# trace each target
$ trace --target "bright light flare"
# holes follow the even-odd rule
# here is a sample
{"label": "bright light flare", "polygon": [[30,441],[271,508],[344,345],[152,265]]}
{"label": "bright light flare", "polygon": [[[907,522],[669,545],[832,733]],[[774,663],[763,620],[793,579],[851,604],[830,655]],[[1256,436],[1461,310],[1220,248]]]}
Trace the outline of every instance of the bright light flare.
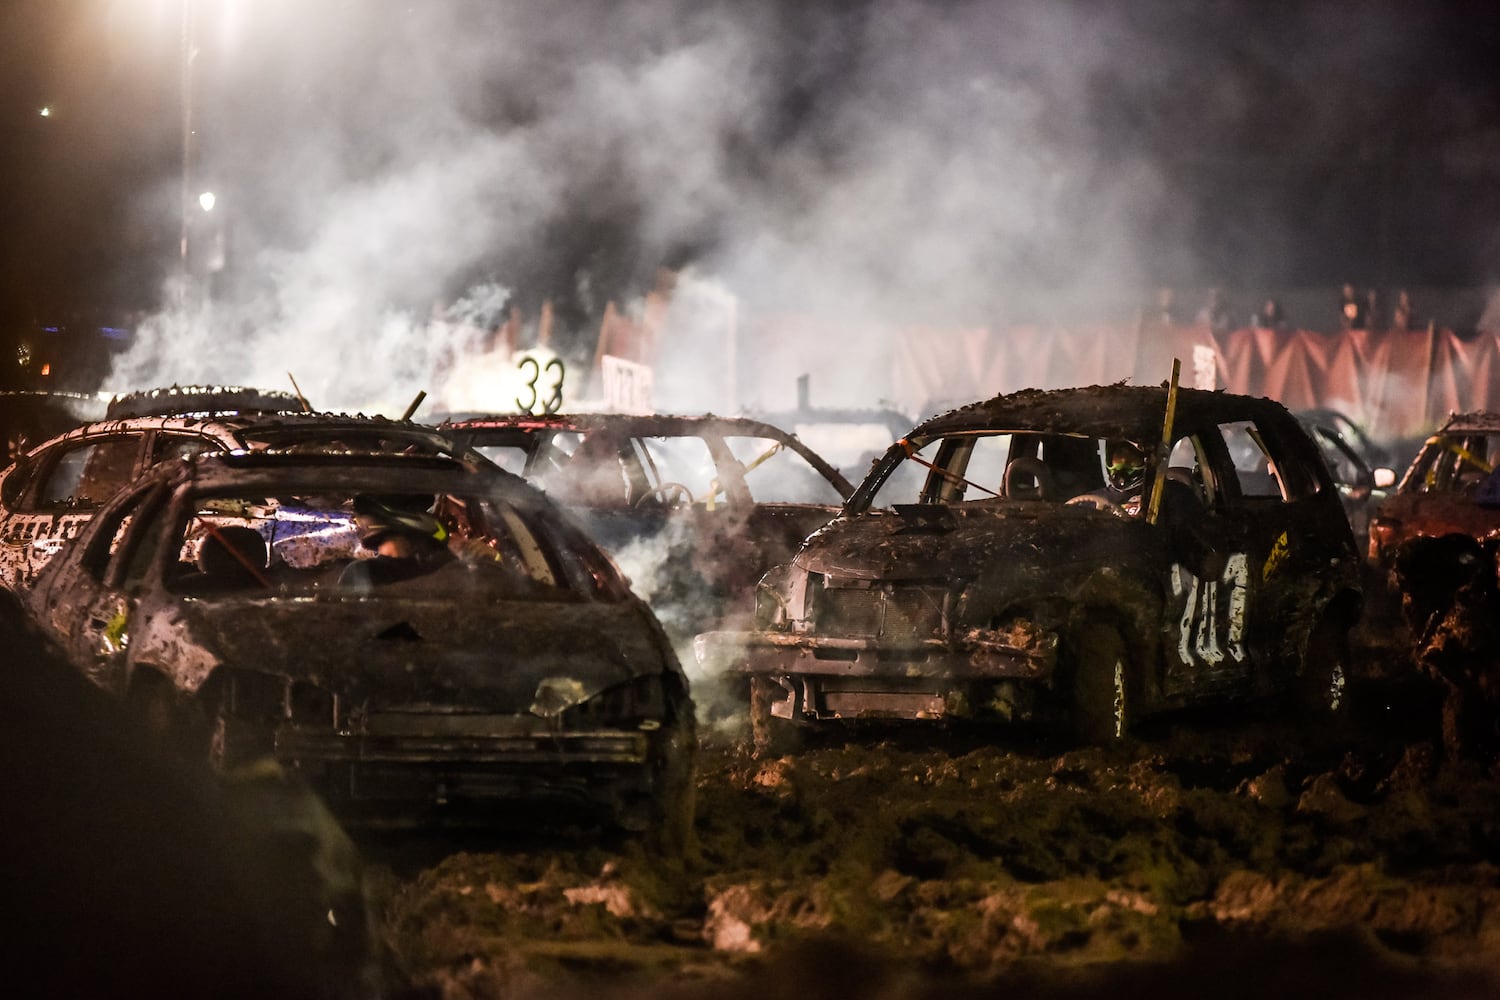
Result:
{"label": "bright light flare", "polygon": [[50,118],[53,114],[53,109],[49,106],[44,106],[39,109],[39,115],[44,118]]}
{"label": "bright light flare", "polygon": [[210,191],[205,191],[198,196],[198,203],[204,212],[211,212],[216,204],[216,197],[214,193]]}

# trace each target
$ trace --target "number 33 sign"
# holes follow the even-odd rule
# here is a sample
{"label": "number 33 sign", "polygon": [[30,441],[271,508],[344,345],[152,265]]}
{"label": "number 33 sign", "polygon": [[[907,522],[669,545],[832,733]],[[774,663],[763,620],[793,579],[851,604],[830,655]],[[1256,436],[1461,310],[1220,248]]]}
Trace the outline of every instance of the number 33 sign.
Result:
{"label": "number 33 sign", "polygon": [[515,400],[519,412],[533,414],[558,412],[562,406],[565,369],[562,359],[548,352],[526,351],[518,354],[517,368],[519,373],[520,387]]}

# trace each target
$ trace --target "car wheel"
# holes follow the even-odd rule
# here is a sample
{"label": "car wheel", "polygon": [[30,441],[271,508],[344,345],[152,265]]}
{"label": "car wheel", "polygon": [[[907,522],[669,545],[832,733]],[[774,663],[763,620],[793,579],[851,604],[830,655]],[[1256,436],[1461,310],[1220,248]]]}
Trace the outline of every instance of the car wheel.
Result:
{"label": "car wheel", "polygon": [[1073,651],[1070,702],[1072,735],[1079,742],[1091,745],[1112,745],[1124,740],[1128,734],[1134,712],[1129,662],[1125,644],[1117,629],[1105,624],[1087,624],[1080,632]]}
{"label": "car wheel", "polygon": [[1348,675],[1351,653],[1348,627],[1333,617],[1326,615],[1311,632],[1305,651],[1301,670],[1296,680],[1296,696],[1299,710],[1309,722],[1347,719],[1349,712]]}

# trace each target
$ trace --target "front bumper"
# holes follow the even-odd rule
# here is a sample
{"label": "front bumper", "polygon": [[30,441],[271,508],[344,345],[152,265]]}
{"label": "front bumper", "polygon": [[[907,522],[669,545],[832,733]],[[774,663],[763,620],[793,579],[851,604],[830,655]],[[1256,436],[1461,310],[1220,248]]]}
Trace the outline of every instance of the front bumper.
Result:
{"label": "front bumper", "polygon": [[460,810],[466,806],[525,805],[579,812],[632,827],[641,805],[655,794],[673,742],[664,730],[587,729],[567,731],[531,716],[392,713],[370,715],[353,731],[283,725],[274,732],[273,753],[277,760],[301,773],[323,793],[337,810],[363,809],[368,819],[399,822],[425,810]]}
{"label": "front bumper", "polygon": [[708,672],[721,671],[745,674],[769,680],[780,692],[764,706],[771,716],[801,720],[846,718],[917,719],[986,716],[1013,719],[1030,715],[1035,687],[1050,680],[1057,658],[1057,634],[1025,627],[1002,632],[972,630],[953,643],[938,639],[892,642],[866,638],[761,632],[710,632],[695,637],[695,657]]}
{"label": "front bumper", "polygon": [[743,632],[723,631],[698,634],[694,642],[695,658],[707,672],[730,671],[766,676],[811,674],[838,677],[927,677],[957,679],[1034,679],[1049,675],[1057,659],[1057,635],[1051,632],[1020,628],[1007,631],[971,630],[953,641],[935,638],[895,643],[874,638],[753,631]]}

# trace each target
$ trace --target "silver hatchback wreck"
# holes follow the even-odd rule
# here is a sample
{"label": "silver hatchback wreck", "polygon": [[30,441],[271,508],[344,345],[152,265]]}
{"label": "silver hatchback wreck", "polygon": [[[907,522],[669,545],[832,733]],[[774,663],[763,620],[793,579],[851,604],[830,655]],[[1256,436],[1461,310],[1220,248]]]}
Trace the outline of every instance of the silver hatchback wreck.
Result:
{"label": "silver hatchback wreck", "polygon": [[1357,552],[1334,485],[1311,442],[1285,408],[1268,400],[1199,391],[1117,385],[1011,394],[961,408],[922,423],[886,452],[834,522],[810,536],[791,562],[768,573],[759,586],[753,631],[702,633],[695,650],[705,669],[749,673],[758,742],[781,720],[808,725],[839,719],[1054,719],[1081,741],[1107,742],[1124,737],[1133,720],[1170,708],[1300,689],[1313,707],[1336,710],[1343,704],[1348,632],[1360,609]]}
{"label": "silver hatchback wreck", "polygon": [[439,456],[276,454],[205,454],[156,467],[104,505],[71,545],[49,562],[23,600],[90,679],[127,699],[173,738],[225,766],[267,755],[301,772],[347,822],[372,824],[533,822],[549,806],[557,815],[680,839],[690,830],[694,725],[686,679],[655,617],[627,587],[610,559],[541,493],[508,473]]}

